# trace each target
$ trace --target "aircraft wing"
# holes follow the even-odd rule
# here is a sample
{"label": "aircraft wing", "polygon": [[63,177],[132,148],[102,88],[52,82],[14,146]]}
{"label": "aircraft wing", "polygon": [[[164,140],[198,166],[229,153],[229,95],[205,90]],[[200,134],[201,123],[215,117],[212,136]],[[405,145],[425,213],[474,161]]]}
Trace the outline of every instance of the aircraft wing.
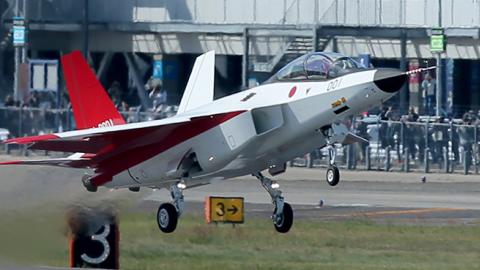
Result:
{"label": "aircraft wing", "polygon": [[[72,152],[77,153],[67,158],[59,159],[33,160],[22,160],[1,162],[0,165],[28,164],[37,165],[47,165],[80,168],[93,168],[98,175],[112,176],[165,151],[172,147],[208,130],[238,115],[244,111],[238,111],[188,118],[178,117],[149,122],[115,126],[110,127],[79,130],[74,131],[11,139],[5,141],[2,143],[27,145],[31,149],[38,149],[51,151]],[[103,177],[99,184],[109,181],[107,177]]]}
{"label": "aircraft wing", "polygon": [[0,162],[0,165],[44,165],[64,167],[80,168],[84,168],[84,164],[88,164],[90,160],[89,158],[73,157],[73,154],[71,157],[63,158],[48,159],[28,160],[16,160],[12,161]]}
{"label": "aircraft wing", "polygon": [[105,149],[106,146],[124,141],[130,141],[136,137],[157,130],[163,130],[176,125],[190,122],[190,118],[175,118],[151,122],[126,125],[101,128],[95,128],[58,133],[10,139],[3,141],[4,144],[13,144],[28,145],[29,149],[67,152],[97,153]]}

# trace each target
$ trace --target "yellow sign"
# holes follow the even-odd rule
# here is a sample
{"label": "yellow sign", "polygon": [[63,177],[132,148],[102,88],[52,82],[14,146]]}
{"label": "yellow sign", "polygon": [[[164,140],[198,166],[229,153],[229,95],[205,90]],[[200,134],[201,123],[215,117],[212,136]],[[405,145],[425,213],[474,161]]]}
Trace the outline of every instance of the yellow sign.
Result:
{"label": "yellow sign", "polygon": [[205,215],[207,223],[215,222],[234,223],[244,223],[244,198],[240,197],[207,197],[205,203]]}
{"label": "yellow sign", "polygon": [[347,98],[343,97],[342,98],[335,101],[331,104],[332,108],[335,108],[345,103],[346,103],[346,99]]}

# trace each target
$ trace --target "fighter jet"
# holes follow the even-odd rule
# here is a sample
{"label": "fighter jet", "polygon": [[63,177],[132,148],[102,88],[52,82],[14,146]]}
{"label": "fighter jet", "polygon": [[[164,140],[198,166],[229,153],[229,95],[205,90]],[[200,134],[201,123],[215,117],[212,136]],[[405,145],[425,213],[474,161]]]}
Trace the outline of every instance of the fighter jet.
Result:
{"label": "fighter jet", "polygon": [[341,121],[347,117],[366,111],[390,98],[398,92],[407,79],[408,73],[393,69],[377,68],[366,68],[351,58],[337,53],[314,52],[300,57],[284,67],[263,84],[235,94],[214,100],[214,85],[215,53],[211,51],[199,56],[196,60],[176,115],[169,118],[146,122],[127,124],[118,111],[80,53],[76,51],[61,57],[63,70],[73,109],[77,130],[72,131],[6,140],[2,143],[27,145],[31,149],[66,152],[74,153],[66,158],[8,161],[1,165],[49,165],[87,169],[82,181],[88,191],[96,191],[99,186],[117,189],[124,187],[137,192],[141,187],[169,189],[172,196],[172,202],[160,204],[157,214],[157,220],[160,230],[167,233],[174,232],[178,219],[184,209],[183,189],[208,184],[212,181],[248,175],[254,175],[271,197],[274,208],[272,219],[276,232],[287,233],[293,224],[293,209],[285,200],[277,182],[264,175],[265,169],[272,176],[285,172],[287,162],[316,148],[329,147],[330,165],[327,170],[326,181],[333,186],[339,183],[340,175],[335,162],[335,146],[364,140],[350,133]]}

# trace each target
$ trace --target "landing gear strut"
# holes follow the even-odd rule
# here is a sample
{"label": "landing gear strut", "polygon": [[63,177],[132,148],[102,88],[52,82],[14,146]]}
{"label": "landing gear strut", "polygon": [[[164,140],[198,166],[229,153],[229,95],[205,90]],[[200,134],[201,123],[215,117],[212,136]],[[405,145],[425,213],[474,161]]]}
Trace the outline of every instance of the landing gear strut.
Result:
{"label": "landing gear strut", "polygon": [[340,179],[340,175],[339,170],[335,163],[336,153],[336,148],[333,142],[331,142],[331,139],[334,134],[333,128],[329,127],[328,128],[322,129],[323,134],[326,138],[329,156],[329,166],[326,173],[326,179],[327,183],[331,186],[335,186],[339,183]]}
{"label": "landing gear strut", "polygon": [[292,208],[289,204],[285,202],[281,191],[278,189],[279,187],[278,183],[264,176],[260,172],[253,175],[260,180],[262,185],[272,198],[272,202],[275,207],[274,211],[272,215],[272,220],[275,228],[277,232],[282,233],[287,233],[290,229],[293,223],[293,212]]}
{"label": "landing gear strut", "polygon": [[157,220],[158,226],[161,231],[165,233],[169,233],[173,232],[176,228],[178,221],[179,216],[182,214],[184,207],[184,199],[183,192],[184,184],[180,182],[176,184],[171,185],[170,190],[171,195],[173,200],[172,203],[165,203],[161,204],[158,210],[157,215]]}

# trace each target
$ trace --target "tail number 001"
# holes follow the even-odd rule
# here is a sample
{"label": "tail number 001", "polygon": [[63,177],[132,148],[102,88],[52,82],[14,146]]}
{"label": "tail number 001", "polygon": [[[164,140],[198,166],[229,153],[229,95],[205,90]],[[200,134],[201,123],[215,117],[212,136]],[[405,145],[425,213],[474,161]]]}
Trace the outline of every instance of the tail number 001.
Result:
{"label": "tail number 001", "polygon": [[98,127],[109,127],[114,126],[113,120],[111,119],[109,119],[105,121],[99,124],[98,123]]}
{"label": "tail number 001", "polygon": [[329,82],[326,90],[327,91],[333,90],[339,87],[341,83],[342,79],[343,78],[338,78],[340,79],[336,79]]}

